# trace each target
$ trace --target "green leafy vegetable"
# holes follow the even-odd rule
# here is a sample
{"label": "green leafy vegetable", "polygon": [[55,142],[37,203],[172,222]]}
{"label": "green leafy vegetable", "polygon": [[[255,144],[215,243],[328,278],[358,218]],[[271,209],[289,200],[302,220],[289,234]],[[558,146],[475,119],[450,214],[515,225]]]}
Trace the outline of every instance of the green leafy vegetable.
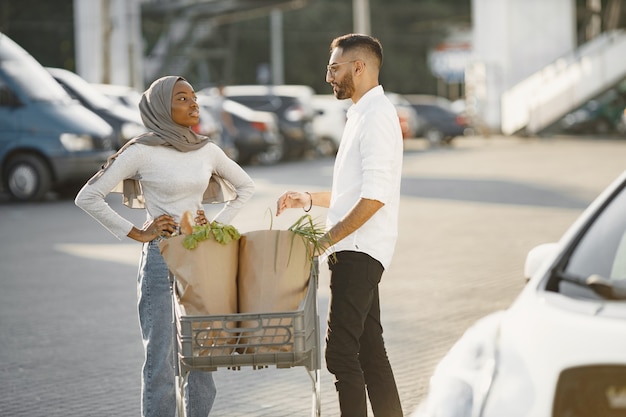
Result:
{"label": "green leafy vegetable", "polygon": [[226,225],[215,221],[208,224],[200,226],[193,226],[193,232],[185,237],[183,241],[183,246],[187,249],[195,249],[200,241],[212,239],[221,244],[225,245],[235,240],[240,239],[241,235],[235,227],[231,225]]}
{"label": "green leafy vegetable", "polygon": [[321,246],[319,240],[325,233],[325,227],[315,222],[309,214],[306,214],[301,217],[291,226],[287,230],[294,232],[294,239],[296,235],[303,237],[308,244],[306,247],[308,256],[312,259],[315,253],[319,252],[321,250]]}

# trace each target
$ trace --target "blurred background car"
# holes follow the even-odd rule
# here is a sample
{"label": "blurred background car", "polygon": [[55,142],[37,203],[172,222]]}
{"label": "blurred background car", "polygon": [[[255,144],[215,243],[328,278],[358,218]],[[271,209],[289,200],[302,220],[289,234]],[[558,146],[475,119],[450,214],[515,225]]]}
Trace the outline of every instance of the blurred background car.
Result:
{"label": "blurred background car", "polygon": [[[347,111],[353,103],[350,99],[343,100],[339,100],[332,94],[313,95],[311,102],[315,113],[313,124],[313,129],[315,134],[318,138],[318,154],[322,156],[328,156],[335,155],[339,146],[347,118]],[[404,139],[414,138],[419,128],[419,119],[415,111],[407,100],[401,95],[394,93],[385,93],[395,107],[397,111],[402,133]]]}
{"label": "blurred background car", "polygon": [[114,138],[112,128],[101,118],[75,101],[30,54],[4,34],[0,33],[0,184],[2,189],[9,192],[12,199],[20,201],[35,201],[43,199],[50,190],[58,191],[70,185],[83,183],[96,172],[114,151]]}
{"label": "blurred background car", "polygon": [[620,92],[617,88],[613,88],[599,96],[589,101],[575,111],[569,113],[560,121],[560,125],[564,132],[576,134],[581,133],[603,134],[618,133],[623,133],[622,118],[626,109],[626,93]]}
{"label": "blurred background car", "polygon": [[346,117],[347,110],[352,103],[351,100],[338,100],[333,94],[326,94],[322,95],[313,95],[311,101],[315,114],[313,121],[313,130],[318,139],[317,151],[320,156],[334,156],[338,149],[346,122]]}
{"label": "blurred background car", "polygon": [[[206,111],[212,114],[214,119],[219,121],[219,129],[221,133],[226,127],[222,124],[220,115],[221,111],[228,112],[234,127],[232,134],[227,135],[229,143],[224,145],[226,153],[233,159],[242,164],[258,163],[265,164],[274,164],[283,159],[284,143],[279,131],[278,117],[274,113],[254,110],[242,104],[228,99],[224,100],[219,99],[214,95],[198,93],[198,104]],[[228,151],[230,144],[236,149]]]}
{"label": "blurred background car", "polygon": [[[97,84],[91,83],[93,87],[112,100],[124,106],[136,114],[138,119],[141,120],[139,105],[142,93],[129,86],[106,84]],[[231,158],[236,160],[235,150],[233,145],[225,142],[220,134],[221,128],[220,122],[209,110],[202,106],[199,107],[200,119],[198,124],[192,127],[195,132],[208,137],[225,151]]]}
{"label": "blurred background car", "polygon": [[403,139],[415,138],[420,128],[420,120],[415,110],[405,96],[391,92],[386,92],[385,94],[395,107],[398,114],[402,132]]}
{"label": "blurred background car", "polygon": [[[225,97],[255,110],[272,112],[277,115],[279,124],[279,131],[283,138],[284,146],[282,160],[303,158],[310,151],[315,152],[317,147],[317,137],[314,133],[313,128],[314,111],[311,105],[311,98],[314,92],[311,87],[302,85],[279,85],[275,86],[253,85],[231,85],[222,87]],[[205,91],[209,94],[216,92]]]}
{"label": "blurred background car", "polygon": [[192,126],[192,130],[198,134],[209,137],[211,141],[217,145],[232,159],[236,161],[238,157],[235,145],[229,139],[221,134],[222,130],[222,125],[220,120],[205,106],[199,104],[199,113],[200,115],[198,124]]}
{"label": "blurred background car", "polygon": [[527,256],[524,273],[529,281],[509,309],[488,315],[467,330],[436,367],[427,397],[411,417],[455,416],[508,417],[543,416],[560,417],[583,416],[626,416],[626,286],[626,171],[606,188],[565,233],[559,242],[540,245],[531,250]]}
{"label": "blurred background car", "polygon": [[420,120],[418,130],[416,134],[417,137],[424,137],[432,145],[451,144],[453,140],[457,137],[466,135],[470,126],[465,116],[461,113],[455,112],[449,100],[442,97],[425,95],[405,95]]}
{"label": "blurred background car", "polygon": [[129,86],[109,84],[90,83],[94,88],[111,99],[125,106],[134,111],[139,112],[138,108],[142,93],[135,89]]}
{"label": "blurred background car", "polygon": [[146,130],[138,113],[131,110],[127,107],[114,101],[99,91],[88,82],[78,75],[68,70],[57,68],[52,68],[48,67],[46,68],[56,81],[68,92],[70,96],[77,100],[84,106],[98,115],[111,125],[117,136],[117,141],[116,148],[121,148],[128,140],[145,132]]}

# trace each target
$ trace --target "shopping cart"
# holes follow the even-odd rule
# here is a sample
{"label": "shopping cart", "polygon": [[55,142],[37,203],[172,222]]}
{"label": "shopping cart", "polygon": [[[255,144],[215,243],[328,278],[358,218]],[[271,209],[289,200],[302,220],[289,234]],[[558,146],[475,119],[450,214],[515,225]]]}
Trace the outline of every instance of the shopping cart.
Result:
{"label": "shopping cart", "polygon": [[243,367],[258,369],[274,366],[278,368],[305,367],[312,383],[312,417],[321,416],[320,377],[321,356],[318,306],[317,302],[318,274],[317,259],[312,264],[305,297],[295,311],[268,313],[241,313],[221,315],[194,316],[184,315],[176,293],[175,276],[171,280],[174,320],[174,350],[176,370],[178,416],[185,417],[185,413],[183,388],[191,371],[216,371],[220,368],[239,370]]}

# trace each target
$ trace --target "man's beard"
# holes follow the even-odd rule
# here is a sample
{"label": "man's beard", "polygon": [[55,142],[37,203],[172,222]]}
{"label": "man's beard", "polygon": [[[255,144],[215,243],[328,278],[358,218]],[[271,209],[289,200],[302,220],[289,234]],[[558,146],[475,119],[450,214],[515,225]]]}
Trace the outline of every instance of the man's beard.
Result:
{"label": "man's beard", "polygon": [[352,75],[351,73],[348,73],[342,82],[336,83],[335,88],[334,94],[336,98],[340,100],[347,99],[352,97],[354,93],[354,85]]}

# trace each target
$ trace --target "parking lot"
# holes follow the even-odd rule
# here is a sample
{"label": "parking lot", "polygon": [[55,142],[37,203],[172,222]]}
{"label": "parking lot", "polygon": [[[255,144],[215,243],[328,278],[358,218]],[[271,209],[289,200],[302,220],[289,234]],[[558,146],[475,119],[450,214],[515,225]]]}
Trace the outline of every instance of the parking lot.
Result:
{"label": "parking lot", "polygon": [[[626,142],[615,139],[558,137],[544,138],[507,138],[496,136],[460,138],[452,147],[429,148],[423,140],[406,141],[399,240],[392,266],[385,272],[381,286],[382,311],[386,342],[406,416],[413,411],[428,390],[428,379],[438,360],[475,319],[509,305],[524,285],[522,270],[526,253],[537,244],[557,240],[588,203],[626,167]],[[9,416],[134,416],[139,414],[139,381],[142,351],[135,310],[137,243],[116,240],[68,200],[52,200],[37,204],[0,203],[0,233],[6,237],[0,245],[0,274],[4,288],[0,293],[0,408]],[[212,415],[229,417],[310,415],[312,387],[304,369],[271,369],[216,372],[218,395]],[[241,231],[268,228],[277,196],[289,187],[311,191],[330,187],[332,159],[319,159],[246,168],[257,184],[257,193],[233,223]],[[331,375],[322,368],[322,416],[339,416]],[[328,301],[328,270],[322,266],[319,299],[322,332]],[[287,228],[302,212],[295,210],[273,221],[273,228]],[[322,219],[325,211],[315,207],[310,214]],[[140,225],[141,213],[128,213]]]}

